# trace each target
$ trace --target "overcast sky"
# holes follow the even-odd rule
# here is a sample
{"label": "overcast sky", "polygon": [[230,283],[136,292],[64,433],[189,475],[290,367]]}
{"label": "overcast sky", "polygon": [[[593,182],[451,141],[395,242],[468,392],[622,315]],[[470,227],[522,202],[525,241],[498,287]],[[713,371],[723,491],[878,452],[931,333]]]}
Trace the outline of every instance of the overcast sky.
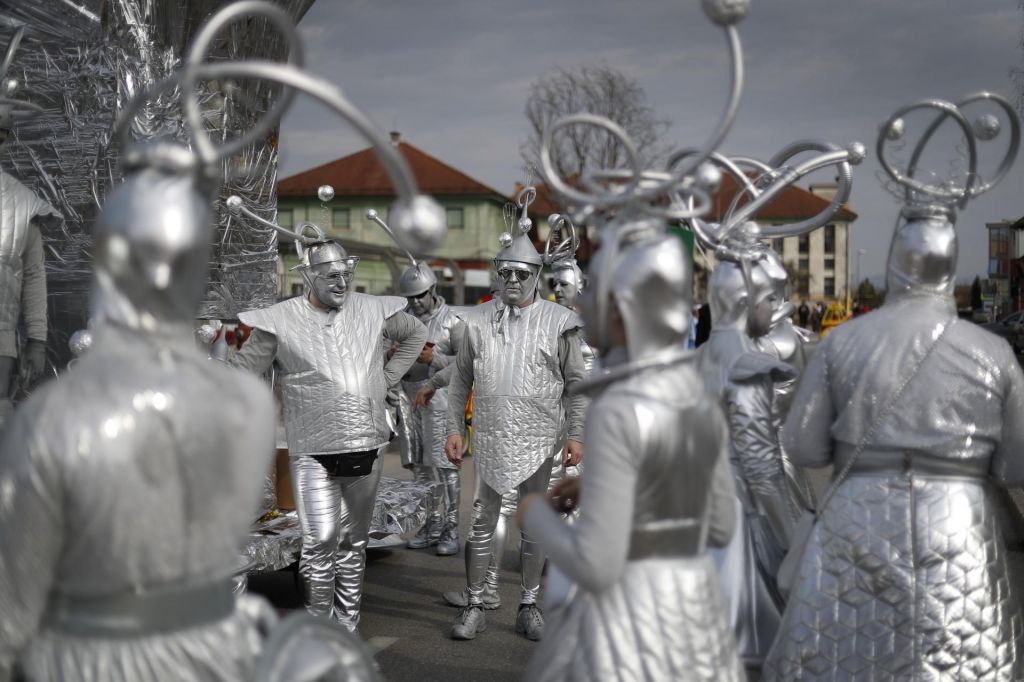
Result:
{"label": "overcast sky", "polygon": [[[672,122],[667,134],[671,147],[702,145],[716,122],[724,103],[728,73],[727,51],[721,31],[705,19],[698,0],[521,0],[511,3],[482,0],[318,0],[300,24],[310,71],[333,81],[385,131],[397,127],[407,141],[502,192],[509,194],[522,173],[519,148],[528,131],[523,109],[529,83],[556,68],[603,62],[639,80],[659,116]],[[1024,65],[1021,37],[1024,14],[1017,0],[753,0],[752,10],[740,26],[747,76],[740,114],[721,151],[767,158],[789,141],[811,137],[841,144],[857,139],[867,146],[870,158],[855,171],[852,206],[861,216],[854,226],[853,248],[868,251],[861,259],[861,276],[881,275],[898,204],[881,186],[874,148],[877,128],[897,107],[927,96],[953,100],[984,88],[1015,98],[1010,69]],[[292,109],[283,126],[281,178],[367,147],[330,113],[305,99]],[[959,217],[961,280],[985,273],[987,254],[985,223],[1024,215],[1024,162],[1022,158],[1002,185],[967,208]]]}

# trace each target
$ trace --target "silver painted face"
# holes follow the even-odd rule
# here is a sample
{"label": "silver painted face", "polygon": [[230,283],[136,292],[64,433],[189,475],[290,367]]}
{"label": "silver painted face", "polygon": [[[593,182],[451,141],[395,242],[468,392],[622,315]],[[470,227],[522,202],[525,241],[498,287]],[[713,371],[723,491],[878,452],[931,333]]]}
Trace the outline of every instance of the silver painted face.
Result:
{"label": "silver painted face", "polygon": [[756,338],[767,334],[773,326],[777,311],[780,305],[780,298],[775,287],[764,287],[754,292],[748,322],[748,331],[751,337]]}
{"label": "silver painted face", "polygon": [[498,276],[504,285],[501,295],[505,305],[519,305],[529,300],[535,292],[538,283],[539,267],[515,261],[497,261],[497,268]]}
{"label": "silver painted face", "polygon": [[350,289],[350,285],[355,272],[354,266],[347,260],[343,260],[317,264],[309,268],[310,287],[315,297],[324,305],[330,308],[339,308],[346,302]]}
{"label": "silver painted face", "polygon": [[437,300],[435,287],[430,287],[427,291],[416,296],[408,296],[407,299],[411,313],[416,317],[421,318],[429,315],[436,308]]}
{"label": "silver painted face", "polygon": [[556,302],[560,305],[570,308],[574,308],[580,293],[580,286],[573,270],[565,268],[555,271],[552,278],[552,284]]}

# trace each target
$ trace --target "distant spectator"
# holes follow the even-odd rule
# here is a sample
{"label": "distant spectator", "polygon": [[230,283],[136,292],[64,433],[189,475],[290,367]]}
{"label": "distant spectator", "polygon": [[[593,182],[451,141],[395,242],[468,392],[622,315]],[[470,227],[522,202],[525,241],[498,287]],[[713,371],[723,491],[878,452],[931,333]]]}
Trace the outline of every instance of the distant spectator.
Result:
{"label": "distant spectator", "polygon": [[700,307],[698,315],[695,344],[697,348],[708,339],[712,328],[711,312],[709,304],[705,304]]}
{"label": "distant spectator", "polygon": [[798,316],[798,322],[800,327],[807,328],[810,319],[811,311],[805,299],[799,307],[797,312]]}

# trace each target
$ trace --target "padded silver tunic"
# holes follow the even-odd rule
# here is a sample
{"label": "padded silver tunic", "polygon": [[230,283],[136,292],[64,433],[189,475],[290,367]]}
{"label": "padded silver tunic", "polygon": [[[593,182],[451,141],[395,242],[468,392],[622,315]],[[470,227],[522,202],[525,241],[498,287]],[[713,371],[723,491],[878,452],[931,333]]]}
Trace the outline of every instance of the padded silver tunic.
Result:
{"label": "padded silver tunic", "polygon": [[0,454],[0,680],[7,681],[12,662],[20,654],[29,679],[74,682],[160,680],[179,682],[238,681],[253,679],[256,655],[261,647],[256,599],[243,596],[232,616],[212,623],[138,638],[71,635],[52,625],[51,605],[58,595],[81,599],[173,589],[228,578],[236,571],[239,546],[258,507],[262,481],[272,458],[275,420],[271,394],[258,379],[206,359],[195,347],[189,328],[177,342],[111,325],[97,330],[94,346],[60,379],[44,386],[14,415]]}
{"label": "padded silver tunic", "polygon": [[[418,391],[426,385],[430,378],[450,364],[457,350],[452,344],[451,329],[459,320],[462,309],[455,310],[442,302],[429,319],[420,319],[427,328],[427,343],[433,343],[434,360],[428,367],[417,362],[401,382],[407,405]],[[420,451],[420,461],[424,466],[440,468],[456,468],[445,456],[444,447],[447,436],[448,400],[448,389],[443,387],[436,390],[429,404],[413,414],[409,408],[410,420],[417,432],[410,439]]]}
{"label": "padded silver tunic", "polygon": [[525,680],[611,680],[736,681],[745,679],[725,611],[714,564],[703,552],[705,533],[712,544],[722,545],[729,539],[735,523],[733,481],[728,465],[728,432],[718,404],[708,400],[692,361],[658,373],[643,373],[610,385],[591,405],[584,438],[588,467],[582,479],[580,518],[570,526],[544,503],[532,504],[527,512],[526,530],[540,542],[553,565],[579,585],[576,593],[565,607],[549,611],[545,635],[526,670]]}
{"label": "padded silver tunic", "polygon": [[384,402],[388,388],[384,370],[385,360],[382,342],[385,320],[403,310],[408,302],[398,297],[372,296],[352,291],[344,307],[330,311],[318,310],[302,295],[263,309],[244,312],[239,315],[240,320],[251,327],[271,333],[277,338],[276,364],[279,370],[290,456],[345,453],[379,448],[388,442],[392,432]]}
{"label": "padded silver tunic", "polygon": [[[496,299],[467,311],[464,317],[466,337],[457,359],[457,369],[471,362],[471,372],[456,371],[452,379],[452,395],[459,399],[473,385],[473,451],[478,474],[489,487],[502,495],[529,478],[552,453],[564,415],[563,398],[566,383],[560,360],[559,343],[565,333],[580,327],[578,316],[566,308],[541,299],[524,308],[506,306]],[[449,405],[447,434],[460,433],[463,420],[462,406]]]}
{"label": "padded silver tunic", "polygon": [[866,435],[867,447],[824,510],[814,530],[764,674],[771,680],[1024,680],[1019,576],[1010,574],[992,486],[1018,486],[1024,483],[1024,376],[1007,342],[962,319],[953,323],[889,412],[879,415],[941,328],[956,316],[951,300],[936,295],[904,295],[831,331],[815,353],[801,383],[783,433],[788,453],[802,466],[841,465]]}
{"label": "padded silver tunic", "polygon": [[[0,170],[0,353],[14,355],[8,348],[11,344],[21,316],[26,320],[28,338],[46,340],[46,300],[45,275],[42,269],[42,252],[38,250],[39,259],[38,268],[27,272],[24,257],[32,239],[38,242],[39,236],[29,222],[40,216],[58,215],[55,209],[9,174]],[[35,275],[36,285],[31,288],[33,295],[30,300],[23,300],[23,277]]]}

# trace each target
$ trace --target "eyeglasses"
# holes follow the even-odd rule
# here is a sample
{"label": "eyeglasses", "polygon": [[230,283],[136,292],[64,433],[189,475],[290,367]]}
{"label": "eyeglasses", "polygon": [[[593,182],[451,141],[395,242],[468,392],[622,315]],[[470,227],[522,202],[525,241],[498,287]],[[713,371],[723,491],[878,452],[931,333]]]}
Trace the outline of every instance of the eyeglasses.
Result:
{"label": "eyeglasses", "polygon": [[526,270],[510,268],[502,268],[498,270],[498,275],[507,282],[515,278],[516,281],[523,282],[527,281],[534,273],[530,270]]}

